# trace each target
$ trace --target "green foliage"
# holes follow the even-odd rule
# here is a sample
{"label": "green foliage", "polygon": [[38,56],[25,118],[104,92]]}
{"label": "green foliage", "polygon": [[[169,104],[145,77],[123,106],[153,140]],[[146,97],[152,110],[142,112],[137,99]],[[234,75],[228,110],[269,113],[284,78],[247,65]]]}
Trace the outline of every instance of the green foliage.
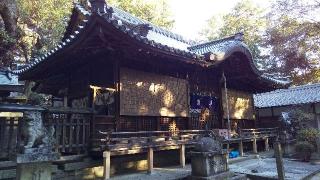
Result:
{"label": "green foliage", "polygon": [[4,30],[0,29],[0,57],[1,61],[0,63],[0,67],[2,66],[6,66],[10,63],[8,63],[10,60],[12,56],[12,52],[10,50],[15,46],[16,40],[15,38],[11,36]]}
{"label": "green foliage", "polygon": [[115,6],[132,14],[137,17],[141,18],[161,27],[168,28],[166,29],[170,29],[173,27],[174,21],[171,17],[171,13],[168,5],[167,0],[108,0],[107,2]]}
{"label": "green foliage", "polygon": [[320,58],[320,47],[319,43],[320,39],[320,19],[315,19],[314,13],[317,13],[320,9],[320,2],[299,0],[295,1],[289,0],[278,0],[272,5],[272,10],[268,15],[268,21],[270,22],[266,32],[266,45],[272,48],[270,55],[270,58],[281,63],[281,67],[279,70],[292,77],[293,82],[296,84],[304,84],[310,82],[320,82],[320,76],[314,73],[320,66],[319,60]]}
{"label": "green foliage", "polygon": [[15,43],[15,38],[11,37],[5,30],[0,30],[0,40],[1,48],[7,48],[11,46],[11,45]]}
{"label": "green foliage", "polygon": [[[13,12],[10,14],[18,14],[18,21],[16,25],[21,31],[21,36],[13,37],[8,36],[10,33],[5,30],[0,30],[0,57],[3,63],[4,59],[8,59],[8,63],[6,65],[10,64],[13,58],[28,62],[32,58],[52,48],[59,42],[62,37],[69,19],[73,5],[73,1],[69,0],[18,0],[12,2],[14,6],[17,6],[18,12]],[[174,21],[170,19],[171,15],[166,0],[148,0],[150,1],[142,0],[110,0],[110,3],[135,15],[151,22],[157,25],[167,28],[172,28]],[[3,49],[7,51],[9,45],[14,48],[10,50],[10,57],[6,58],[4,57],[5,53],[2,53]]]}
{"label": "green foliage", "polygon": [[[287,112],[289,117],[288,117],[291,123],[290,123],[289,127],[286,127],[288,132],[289,132],[296,138],[298,132],[306,128],[311,128],[307,126],[314,120],[314,114],[306,112],[303,108],[299,107],[296,107],[291,109]],[[280,117],[282,118],[284,117]],[[285,119],[281,119],[283,120]]]}
{"label": "green foliage", "polygon": [[22,29],[26,32],[26,36],[22,40],[26,47],[26,51],[28,51],[29,58],[43,51],[50,49],[56,45],[60,40],[65,30],[65,27],[68,21],[71,11],[73,5],[72,1],[68,0],[18,0],[19,16],[19,24]]}
{"label": "green foliage", "polygon": [[309,161],[312,153],[313,152],[315,151],[315,147],[310,143],[306,141],[299,141],[301,142],[297,142],[295,146],[295,150],[296,152],[303,161]]}
{"label": "green foliage", "polygon": [[318,136],[319,138],[320,132],[318,129],[312,128],[306,128],[308,129],[303,129],[298,131],[297,136],[297,140],[300,141],[305,141],[311,143],[315,148],[317,145],[316,143]]}
{"label": "green foliage", "polygon": [[292,108],[289,112],[289,116],[293,124],[297,124],[296,125],[298,129],[302,129],[306,127],[308,123],[314,120],[314,114],[306,112],[303,108],[299,107],[295,107],[297,108]]}
{"label": "green foliage", "polygon": [[290,76],[294,84],[298,84],[315,83],[320,82],[319,67],[320,69],[320,20],[319,16],[315,16],[320,9],[320,1],[288,0],[278,0],[273,2],[271,11],[267,12],[255,5],[250,0],[245,0],[239,2],[230,13],[223,15],[222,17],[218,16],[212,17],[208,22],[208,26],[201,34],[208,39],[216,39],[231,35],[240,31],[244,32],[245,40],[252,52],[254,58],[258,67],[266,72],[273,73],[279,73],[284,76]]}

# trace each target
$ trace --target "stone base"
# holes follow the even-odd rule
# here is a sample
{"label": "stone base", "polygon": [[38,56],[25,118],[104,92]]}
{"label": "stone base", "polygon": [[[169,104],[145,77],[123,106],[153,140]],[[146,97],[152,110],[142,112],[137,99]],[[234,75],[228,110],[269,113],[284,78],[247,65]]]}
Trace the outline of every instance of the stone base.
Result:
{"label": "stone base", "polygon": [[190,152],[191,160],[192,176],[209,177],[216,174],[222,173],[228,171],[227,156],[227,152],[223,151],[224,152]]}
{"label": "stone base", "polygon": [[21,164],[17,164],[16,177],[17,180],[51,180],[52,178],[52,172],[51,163],[47,162],[43,162],[41,163],[31,163]]}
{"label": "stone base", "polygon": [[216,174],[212,176],[205,177],[197,176],[191,176],[187,179],[192,180],[221,180],[225,179],[232,180],[246,180],[247,178],[245,174],[237,174],[230,172],[225,172],[217,174]]}
{"label": "stone base", "polygon": [[17,154],[16,158],[15,158],[17,163],[19,164],[22,163],[31,163],[48,162],[60,159],[59,158],[59,153],[52,152],[51,149],[45,148],[31,148],[26,150],[25,149],[25,154]]}

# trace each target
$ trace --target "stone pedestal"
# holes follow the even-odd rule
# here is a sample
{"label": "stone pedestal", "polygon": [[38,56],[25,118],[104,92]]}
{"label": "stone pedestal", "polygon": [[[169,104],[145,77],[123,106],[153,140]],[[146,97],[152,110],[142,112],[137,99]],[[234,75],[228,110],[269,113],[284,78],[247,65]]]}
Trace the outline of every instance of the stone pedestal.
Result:
{"label": "stone pedestal", "polygon": [[246,179],[246,175],[236,175],[233,173],[228,171],[227,152],[225,151],[218,152],[216,151],[213,151],[209,152],[190,152],[191,157],[191,161],[192,173],[189,179],[196,180],[204,180],[223,179]]}
{"label": "stone pedestal", "polygon": [[226,172],[228,170],[227,163],[227,152],[190,152],[191,158],[192,176],[195,177],[208,177],[222,172]]}
{"label": "stone pedestal", "polygon": [[52,171],[51,164],[50,162],[44,162],[40,163],[31,163],[17,164],[17,177],[16,175],[17,180],[52,180],[52,174],[51,176]]}
{"label": "stone pedestal", "polygon": [[51,151],[51,148],[46,147],[43,148],[32,148],[25,150],[25,154],[18,154],[16,158],[17,166],[17,180],[51,180],[52,178],[52,169],[51,162],[58,159],[59,158],[59,154]]}

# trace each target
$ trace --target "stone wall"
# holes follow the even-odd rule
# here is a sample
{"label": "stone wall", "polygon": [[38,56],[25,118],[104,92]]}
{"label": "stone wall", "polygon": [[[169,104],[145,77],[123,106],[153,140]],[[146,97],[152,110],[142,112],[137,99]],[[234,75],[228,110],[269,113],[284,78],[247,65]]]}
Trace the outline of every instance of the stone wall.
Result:
{"label": "stone wall", "polygon": [[120,115],[139,116],[157,116],[180,117],[187,117],[188,115],[189,104],[188,81],[185,80],[167,76],[149,73],[122,68],[120,71]]}

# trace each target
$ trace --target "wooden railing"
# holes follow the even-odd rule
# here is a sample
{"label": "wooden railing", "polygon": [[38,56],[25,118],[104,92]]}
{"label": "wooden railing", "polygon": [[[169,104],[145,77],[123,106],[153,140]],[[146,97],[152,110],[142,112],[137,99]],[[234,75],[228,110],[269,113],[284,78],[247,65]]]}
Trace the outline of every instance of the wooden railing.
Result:
{"label": "wooden railing", "polygon": [[[119,152],[121,151],[125,151],[129,154],[129,150],[138,149],[140,151],[133,151],[136,153],[144,151],[139,149],[146,149],[150,147],[160,147],[178,145],[182,144],[189,145],[194,144],[197,136],[214,132],[210,130],[182,130],[178,131],[149,131],[127,132],[104,132],[100,131],[101,136],[105,138],[100,138],[100,151],[108,150],[117,154],[117,151],[122,154],[125,154],[125,152]],[[227,145],[235,143],[250,142],[254,142],[255,145],[257,140],[263,140],[276,137],[278,134],[278,129],[274,128],[267,128],[263,129],[243,129],[240,138],[224,139],[222,142]]]}
{"label": "wooden railing", "polygon": [[278,136],[279,129],[277,128],[258,128],[256,129],[242,129],[241,132],[240,136],[243,138],[248,138],[246,137],[250,138],[255,137],[255,138],[264,137],[273,137]]}
{"label": "wooden railing", "polygon": [[178,131],[149,131],[127,132],[99,132],[105,136],[105,138],[101,139],[101,150],[107,149],[111,151],[119,151],[138,148],[141,149],[146,148],[152,146],[156,147],[173,146],[181,144],[187,144],[192,143],[196,136],[203,135],[203,134],[212,133],[212,131],[206,130],[182,130]]}
{"label": "wooden railing", "polygon": [[54,134],[55,142],[55,151],[64,154],[84,154],[88,152],[90,143],[90,126],[92,115],[92,111],[89,109],[82,109],[60,108],[45,108],[45,109],[38,107],[15,105],[0,105],[0,112],[13,112],[20,115],[14,117],[10,116],[6,117],[0,117],[0,159],[7,159],[10,154],[15,155],[24,144],[23,130],[22,125],[23,121],[22,116],[24,111],[29,110],[33,108],[37,109],[42,109],[44,116],[44,126],[53,126],[55,130]]}

